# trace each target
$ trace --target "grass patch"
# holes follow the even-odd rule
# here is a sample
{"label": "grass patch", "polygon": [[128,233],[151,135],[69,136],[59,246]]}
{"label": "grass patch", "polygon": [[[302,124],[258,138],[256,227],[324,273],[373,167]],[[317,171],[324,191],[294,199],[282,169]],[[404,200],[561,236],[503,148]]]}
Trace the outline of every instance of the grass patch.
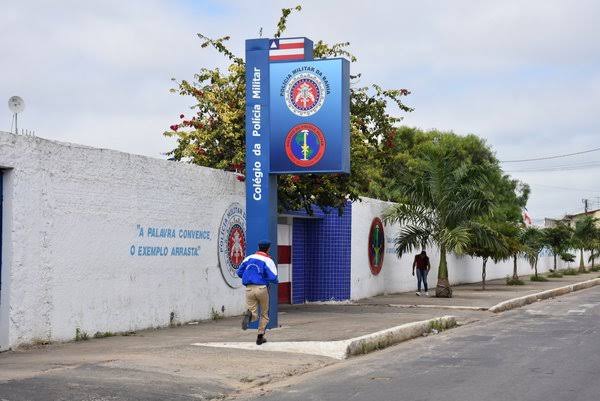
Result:
{"label": "grass patch", "polygon": [[216,310],[213,308],[211,308],[211,319],[214,320],[219,320],[224,318],[224,315],[220,313]]}
{"label": "grass patch", "polygon": [[115,336],[118,334],[109,331],[105,332],[101,332],[97,331],[93,336],[95,338],[103,338]]}
{"label": "grass patch", "polygon": [[595,266],[591,268],[588,270],[591,272],[600,272],[600,266]]}
{"label": "grass patch", "polygon": [[523,285],[525,284],[524,281],[520,280],[520,279],[507,276],[506,279],[506,285]]}
{"label": "grass patch", "polygon": [[75,335],[75,341],[85,341],[89,340],[89,336],[87,332],[83,331],[79,328],[76,328]]}
{"label": "grass patch", "polygon": [[34,338],[31,342],[32,345],[37,346],[45,346],[50,344],[52,342],[48,339],[36,338]]}
{"label": "grass patch", "polygon": [[539,282],[545,282],[550,281],[547,278],[541,275],[536,275],[538,276],[533,275],[531,276],[530,277],[530,281]]}
{"label": "grass patch", "polygon": [[438,331],[439,332],[455,327],[457,324],[455,320],[449,320],[445,321],[441,319],[437,319],[432,321],[429,323],[429,330],[430,332],[434,330]]}
{"label": "grass patch", "polygon": [[580,274],[578,270],[573,268],[567,268],[569,269],[564,269],[562,272],[563,275],[568,276],[573,276],[578,275]]}
{"label": "grass patch", "polygon": [[554,272],[550,272],[547,276],[549,278],[562,278],[563,276],[563,274],[557,271],[552,271]]}

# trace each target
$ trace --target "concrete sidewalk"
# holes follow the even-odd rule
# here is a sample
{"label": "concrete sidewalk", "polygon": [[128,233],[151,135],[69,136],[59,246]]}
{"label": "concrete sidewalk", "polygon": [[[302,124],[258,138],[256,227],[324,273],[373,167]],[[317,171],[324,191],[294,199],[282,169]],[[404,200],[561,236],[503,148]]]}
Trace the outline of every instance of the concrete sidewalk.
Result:
{"label": "concrete sidewalk", "polygon": [[[574,276],[564,276],[560,278],[553,278],[546,282],[533,282],[529,280],[529,276],[522,276],[521,278],[525,285],[519,286],[507,286],[504,279],[493,280],[486,283],[486,291],[482,290],[481,283],[468,284],[453,286],[453,298],[448,299],[431,297],[419,297],[413,292],[387,295],[369,298],[357,302],[362,305],[375,305],[416,306],[463,307],[470,307],[486,309],[507,300],[527,295],[600,277],[600,273],[591,272]],[[435,278],[428,279],[434,287]]]}
{"label": "concrete sidewalk", "polygon": [[[336,362],[335,359],[321,356],[241,349],[192,346],[193,343],[222,342],[254,342],[255,331],[241,331],[239,318],[228,318],[167,329],[142,331],[132,336],[119,336],[73,343],[36,346],[0,354],[0,399],[50,399],[36,396],[36,388],[55,389],[71,386],[74,394],[112,394],[121,391],[136,392],[140,399],[153,399],[157,397],[174,400],[189,399],[190,394],[196,394],[198,399],[213,399],[229,393],[263,385],[269,382],[310,371]],[[447,310],[446,306],[490,307],[505,300],[598,277],[597,273],[554,279],[547,283],[531,282],[525,276],[526,286],[509,287],[499,280],[490,282],[485,293],[477,283],[454,287],[454,299],[419,298],[413,293],[394,294],[366,299],[355,303],[289,305],[280,307],[280,327],[267,333],[268,342],[337,341],[357,337],[399,325],[450,315],[456,316],[460,324],[492,317],[492,312],[477,310]],[[11,396],[15,388],[32,389],[32,393],[21,398]],[[406,307],[397,305],[427,305],[430,307]]]}

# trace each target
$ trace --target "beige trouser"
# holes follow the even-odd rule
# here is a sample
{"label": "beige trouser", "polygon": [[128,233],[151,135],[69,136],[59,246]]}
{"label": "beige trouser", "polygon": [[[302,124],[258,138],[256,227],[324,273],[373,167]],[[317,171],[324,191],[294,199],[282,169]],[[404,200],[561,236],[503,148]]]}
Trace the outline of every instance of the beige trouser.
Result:
{"label": "beige trouser", "polygon": [[269,296],[267,286],[248,285],[246,288],[246,301],[248,309],[252,314],[252,321],[259,319],[258,308],[260,305],[261,314],[258,329],[258,334],[264,334],[269,320]]}

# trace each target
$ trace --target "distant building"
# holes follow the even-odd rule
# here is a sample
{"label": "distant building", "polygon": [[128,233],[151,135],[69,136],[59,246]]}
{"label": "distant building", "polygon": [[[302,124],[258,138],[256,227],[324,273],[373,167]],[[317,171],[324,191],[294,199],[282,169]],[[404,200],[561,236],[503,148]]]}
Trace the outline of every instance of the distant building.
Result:
{"label": "distant building", "polygon": [[578,220],[586,216],[590,216],[596,218],[600,220],[600,209],[592,210],[591,211],[574,214],[568,214],[563,217],[558,219],[546,218],[544,220],[544,227],[554,227],[557,223],[561,222],[570,226],[574,228],[577,220]]}

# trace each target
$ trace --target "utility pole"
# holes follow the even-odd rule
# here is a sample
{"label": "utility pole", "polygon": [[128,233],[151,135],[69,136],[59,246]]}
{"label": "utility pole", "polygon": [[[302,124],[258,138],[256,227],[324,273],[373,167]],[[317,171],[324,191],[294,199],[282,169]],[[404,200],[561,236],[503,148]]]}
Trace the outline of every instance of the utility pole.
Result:
{"label": "utility pole", "polygon": [[584,211],[587,215],[588,212],[589,207],[588,209],[588,207],[589,199],[585,198],[587,199],[582,199],[582,201],[584,205]]}

